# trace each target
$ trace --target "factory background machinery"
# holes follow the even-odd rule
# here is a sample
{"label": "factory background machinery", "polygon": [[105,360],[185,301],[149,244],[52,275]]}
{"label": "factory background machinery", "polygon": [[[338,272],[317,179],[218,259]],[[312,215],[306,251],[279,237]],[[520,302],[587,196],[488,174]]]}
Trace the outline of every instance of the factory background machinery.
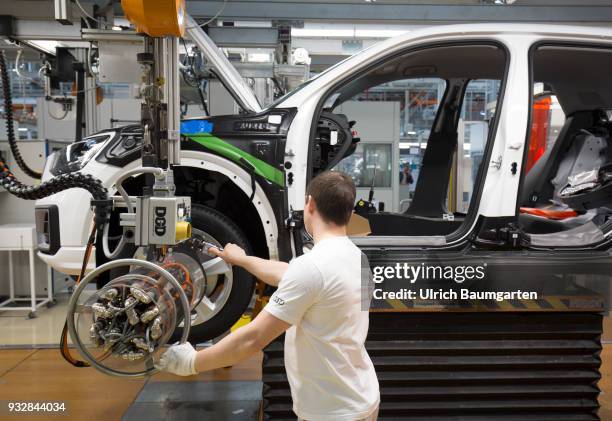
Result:
{"label": "factory background machinery", "polygon": [[[367,345],[376,365],[382,389],[381,419],[449,419],[452,414],[470,419],[606,419],[608,409],[599,394],[609,287],[607,160],[608,96],[580,95],[581,106],[572,101],[574,91],[550,72],[563,57],[606,64],[612,14],[606,2],[594,1],[588,5],[549,1],[384,2],[380,1],[301,2],[208,1],[124,2],[22,0],[0,5],[0,48],[4,107],[0,127],[2,164],[1,225],[27,224],[40,260],[26,262],[20,254],[10,268],[12,283],[0,284],[0,295],[21,300],[38,293],[28,310],[31,325],[59,310],[69,320],[41,328],[50,339],[29,345],[61,345],[63,356],[75,366],[91,365],[107,376],[140,378],[155,373],[155,361],[165,345],[177,341],[207,342],[247,321],[265,304],[270,289],[207,254],[205,248],[235,241],[261,257],[288,260],[312,246],[301,226],[300,203],[307,178],[327,168],[339,169],[352,175],[359,191],[356,212],[369,226],[356,231],[355,239],[374,265],[452,260],[475,265],[485,260],[494,282],[469,286],[501,292],[511,286],[538,289],[542,299],[484,301],[388,300],[371,310],[371,327]],[[264,350],[260,377],[245,383],[200,385],[210,396],[176,397],[185,385],[146,383],[135,402],[115,413],[129,420],[163,415],[179,419],[204,413],[214,418],[239,415],[247,419],[293,419],[281,339]],[[601,178],[584,193],[558,184],[552,193],[537,179],[555,179],[563,167],[596,162]],[[403,55],[412,31],[443,43],[443,53]],[[582,148],[554,165],[539,159],[571,149],[574,129],[591,131],[578,140],[600,152],[581,161]],[[439,24],[466,22],[528,23],[530,27],[465,29],[462,40]],[[606,86],[595,67],[565,66],[566,74]],[[541,206],[548,194],[580,211],[551,215]],[[562,34],[537,28],[542,21],[587,27]],[[4,250],[25,250],[24,238],[0,244]],[[400,59],[373,44],[403,34],[405,40],[383,44]],[[170,409],[151,397],[157,393],[179,403]],[[26,345],[6,327],[7,345]],[[358,73],[339,62],[351,56]],[[521,64],[509,57],[532,55]],[[519,43],[519,37],[533,43],[532,50]],[[590,190],[606,190],[594,200]],[[426,284],[433,289],[441,285],[437,279]],[[75,415],[96,414],[91,408]]]}

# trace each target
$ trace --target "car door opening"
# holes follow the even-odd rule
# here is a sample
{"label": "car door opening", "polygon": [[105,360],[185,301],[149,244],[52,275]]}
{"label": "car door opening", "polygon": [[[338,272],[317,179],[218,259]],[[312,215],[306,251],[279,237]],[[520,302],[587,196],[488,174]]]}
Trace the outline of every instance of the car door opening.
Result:
{"label": "car door opening", "polygon": [[[322,101],[310,159],[313,176],[328,169],[346,172],[354,179],[357,189],[356,212],[369,220],[372,236],[447,236],[457,231],[476,208],[473,203],[485,172],[482,168],[488,144],[492,144],[498,100],[506,68],[506,53],[501,46],[475,42],[470,44],[435,46],[401,54],[341,83],[330,91]],[[349,123],[334,129],[341,133],[340,140],[331,150],[326,122],[332,118]],[[321,151],[327,152],[328,159],[322,159]]]}

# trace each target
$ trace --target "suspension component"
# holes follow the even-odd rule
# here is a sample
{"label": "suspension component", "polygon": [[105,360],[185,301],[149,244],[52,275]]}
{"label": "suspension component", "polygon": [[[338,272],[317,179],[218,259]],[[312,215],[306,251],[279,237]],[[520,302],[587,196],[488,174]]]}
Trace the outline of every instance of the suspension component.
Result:
{"label": "suspension component", "polygon": [[153,322],[151,326],[151,338],[155,340],[159,339],[163,333],[161,325],[161,320],[158,316]]}
{"label": "suspension component", "polygon": [[133,307],[136,305],[137,301],[134,297],[128,297],[125,301],[125,309],[126,316],[130,325],[134,326],[134,325],[138,324],[140,319],[136,311]]}
{"label": "suspension component", "polygon": [[111,288],[105,292],[104,298],[105,298],[110,301],[114,300],[117,296],[118,295],[118,291],[114,288]]}
{"label": "suspension component", "polygon": [[142,323],[148,323],[158,316],[159,312],[159,309],[156,305],[145,312],[140,316],[140,319]]}
{"label": "suspension component", "polygon": [[148,353],[149,351],[150,353],[151,349],[144,339],[142,338],[137,337],[132,339],[132,343],[138,348]]}
{"label": "suspension component", "polygon": [[[179,324],[183,324],[181,343],[185,342],[189,334],[191,310],[202,298],[206,288],[206,278],[197,256],[189,252],[189,247],[177,247],[163,256],[159,256],[153,261],[130,259],[115,260],[100,266],[84,277],[71,297],[68,310],[68,328],[73,342],[85,360],[100,371],[116,376],[133,376],[148,375],[155,372],[155,363],[160,353],[160,348],[166,344]],[[86,285],[112,269],[125,274],[112,279],[106,286],[92,294],[83,294]]]}
{"label": "suspension component", "polygon": [[145,292],[140,289],[136,287],[131,287],[130,290],[131,294],[135,297],[134,298],[142,303],[147,304],[151,302],[151,296],[147,295]]}
{"label": "suspension component", "polygon": [[92,305],[92,309],[97,319],[108,319],[112,318],[112,311],[100,303],[95,303]]}

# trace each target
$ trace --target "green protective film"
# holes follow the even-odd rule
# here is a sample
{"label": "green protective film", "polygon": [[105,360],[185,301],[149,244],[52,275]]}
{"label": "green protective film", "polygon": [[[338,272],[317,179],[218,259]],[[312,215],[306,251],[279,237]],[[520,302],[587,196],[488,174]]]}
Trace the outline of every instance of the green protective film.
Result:
{"label": "green protective film", "polygon": [[249,162],[254,168],[257,174],[282,187],[286,186],[283,173],[278,169],[246,152],[238,148],[223,140],[208,133],[200,133],[194,134],[184,135],[188,138],[200,144],[208,149],[217,153],[239,164],[242,158]]}

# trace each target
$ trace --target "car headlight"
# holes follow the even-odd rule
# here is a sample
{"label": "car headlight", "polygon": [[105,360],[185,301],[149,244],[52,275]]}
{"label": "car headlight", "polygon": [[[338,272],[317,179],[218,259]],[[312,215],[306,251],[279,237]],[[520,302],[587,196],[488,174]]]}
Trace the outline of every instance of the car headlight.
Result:
{"label": "car headlight", "polygon": [[54,176],[74,172],[83,168],[96,154],[100,149],[104,143],[112,137],[105,133],[104,135],[94,136],[83,139],[82,141],[71,144],[55,152],[51,166],[50,171]]}

